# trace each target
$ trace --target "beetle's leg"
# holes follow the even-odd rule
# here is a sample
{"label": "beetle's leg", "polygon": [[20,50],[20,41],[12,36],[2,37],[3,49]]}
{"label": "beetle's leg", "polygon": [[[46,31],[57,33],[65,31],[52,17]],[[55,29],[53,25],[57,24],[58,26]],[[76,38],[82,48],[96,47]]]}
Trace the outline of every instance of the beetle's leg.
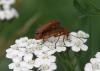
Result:
{"label": "beetle's leg", "polygon": [[55,43],[55,47],[56,49],[56,45],[60,38],[60,35]]}
{"label": "beetle's leg", "polygon": [[63,39],[64,47],[67,47],[65,43],[66,35],[64,35]]}

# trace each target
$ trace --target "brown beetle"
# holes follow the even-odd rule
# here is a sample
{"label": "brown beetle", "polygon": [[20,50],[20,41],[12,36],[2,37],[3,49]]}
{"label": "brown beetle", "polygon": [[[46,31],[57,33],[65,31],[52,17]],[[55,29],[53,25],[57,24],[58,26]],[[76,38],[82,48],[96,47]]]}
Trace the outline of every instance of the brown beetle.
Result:
{"label": "brown beetle", "polygon": [[62,35],[66,35],[67,36],[68,35],[68,31],[64,28],[61,27],[59,21],[53,20],[51,21],[50,21],[41,27],[36,30],[35,39],[46,39],[52,36],[56,36],[55,37]]}

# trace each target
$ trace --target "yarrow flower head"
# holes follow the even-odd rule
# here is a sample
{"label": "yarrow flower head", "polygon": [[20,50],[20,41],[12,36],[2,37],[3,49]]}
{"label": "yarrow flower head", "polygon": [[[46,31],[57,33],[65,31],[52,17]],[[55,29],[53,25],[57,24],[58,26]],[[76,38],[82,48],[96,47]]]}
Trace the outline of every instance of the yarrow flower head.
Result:
{"label": "yarrow flower head", "polygon": [[[69,47],[72,47],[72,50],[78,52],[80,49],[86,51],[87,49],[87,47],[82,47],[87,45],[83,44],[87,41],[86,38],[90,37],[86,34],[85,36],[85,33],[81,31],[80,30],[81,34],[79,36],[79,32],[77,33],[74,32],[73,34],[73,32],[69,34],[68,38],[63,39],[65,36],[64,35],[56,37],[53,36],[49,38],[44,43],[43,39],[38,39],[40,40],[34,39],[29,39],[26,37],[21,38],[16,40],[14,45],[9,46],[12,48],[9,48],[5,51],[7,52],[6,57],[12,59],[12,62],[14,63],[9,64],[9,69],[13,69],[14,71],[18,70],[19,71],[32,71],[30,70],[34,68],[34,67],[38,69],[40,71],[53,71],[57,69],[56,63],[54,62],[56,62],[56,58],[53,54],[57,52],[67,51],[66,50],[69,45],[71,46]],[[99,57],[99,54],[95,55],[98,57]],[[74,46],[75,48],[75,50],[73,50]],[[35,59],[34,57],[35,55]]]}
{"label": "yarrow flower head", "polygon": [[17,9],[15,9],[11,7],[14,3],[15,5],[16,0],[0,0],[0,7],[1,5],[0,10],[0,20],[9,20],[13,18],[17,18],[19,16],[16,10]]}
{"label": "yarrow flower head", "polygon": [[91,58],[89,63],[86,64],[84,70],[87,71],[100,71],[100,52],[97,52],[96,56],[95,54],[95,58]]}

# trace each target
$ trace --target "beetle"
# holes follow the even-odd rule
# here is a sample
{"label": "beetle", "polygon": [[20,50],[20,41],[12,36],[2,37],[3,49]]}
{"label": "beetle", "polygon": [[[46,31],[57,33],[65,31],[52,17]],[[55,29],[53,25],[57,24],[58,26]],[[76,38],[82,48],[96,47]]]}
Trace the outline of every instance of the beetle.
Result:
{"label": "beetle", "polygon": [[57,20],[53,20],[46,23],[46,24],[38,28],[35,33],[35,37],[36,39],[40,39],[44,37],[43,36],[44,34],[52,29],[54,29],[58,27],[59,26],[59,22]]}
{"label": "beetle", "polygon": [[35,39],[46,39],[52,36],[56,36],[55,37],[63,35],[68,35],[68,31],[64,28],[60,26],[60,22],[56,20],[51,20],[53,21],[50,21],[39,28],[37,29],[35,33],[37,33],[35,35]]}

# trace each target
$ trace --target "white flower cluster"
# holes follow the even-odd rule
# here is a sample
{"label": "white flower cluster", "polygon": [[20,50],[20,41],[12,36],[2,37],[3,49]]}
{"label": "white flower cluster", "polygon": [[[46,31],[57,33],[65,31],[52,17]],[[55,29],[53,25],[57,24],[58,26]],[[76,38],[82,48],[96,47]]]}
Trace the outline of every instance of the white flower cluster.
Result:
{"label": "white flower cluster", "polygon": [[16,9],[10,7],[17,1],[15,0],[0,0],[0,20],[9,20],[15,17],[16,19],[18,17],[18,13],[17,13]]}
{"label": "white flower cluster", "polygon": [[[81,44],[77,42],[77,43],[74,41],[78,41],[80,38],[80,41],[84,42],[82,41],[86,42],[86,39],[85,38],[87,38],[87,35],[89,37],[87,34],[81,31],[80,31],[76,34],[78,35],[72,35],[74,34],[70,33],[69,38],[69,39],[63,35],[61,36],[55,37],[53,36],[49,38],[44,42],[43,39],[38,40],[34,39],[28,39],[27,37],[21,38],[17,40],[16,40],[14,45],[11,45],[11,48],[9,48],[5,51],[7,52],[6,57],[12,59],[12,62],[14,63],[9,64],[9,69],[13,69],[13,71],[32,71],[33,67],[34,68],[38,69],[38,71],[53,71],[57,69],[56,63],[54,62],[56,62],[56,58],[53,54],[57,52],[67,51],[66,50],[67,48],[65,47],[69,46],[69,44],[73,45],[74,46],[72,47],[77,46],[77,44]],[[77,49],[78,48],[80,49],[80,48],[82,49],[81,45],[80,47],[79,47],[75,47],[76,49],[75,51],[80,51],[78,50]],[[70,38],[71,36],[74,38]],[[84,38],[82,37],[84,36]],[[84,50],[84,47],[83,48]]]}
{"label": "white flower cluster", "polygon": [[97,52],[97,55],[96,53],[95,58],[91,58],[90,61],[90,63],[87,63],[85,66],[84,70],[87,71],[100,71],[100,52]]}
{"label": "white flower cluster", "polygon": [[72,51],[77,52],[81,51],[79,50],[86,51],[88,50],[88,46],[86,45],[85,44],[87,40],[88,37],[89,39],[89,34],[86,33],[82,31],[78,31],[76,34],[76,32],[72,32],[69,34],[68,41],[65,42],[65,44],[69,47],[71,47]]}

